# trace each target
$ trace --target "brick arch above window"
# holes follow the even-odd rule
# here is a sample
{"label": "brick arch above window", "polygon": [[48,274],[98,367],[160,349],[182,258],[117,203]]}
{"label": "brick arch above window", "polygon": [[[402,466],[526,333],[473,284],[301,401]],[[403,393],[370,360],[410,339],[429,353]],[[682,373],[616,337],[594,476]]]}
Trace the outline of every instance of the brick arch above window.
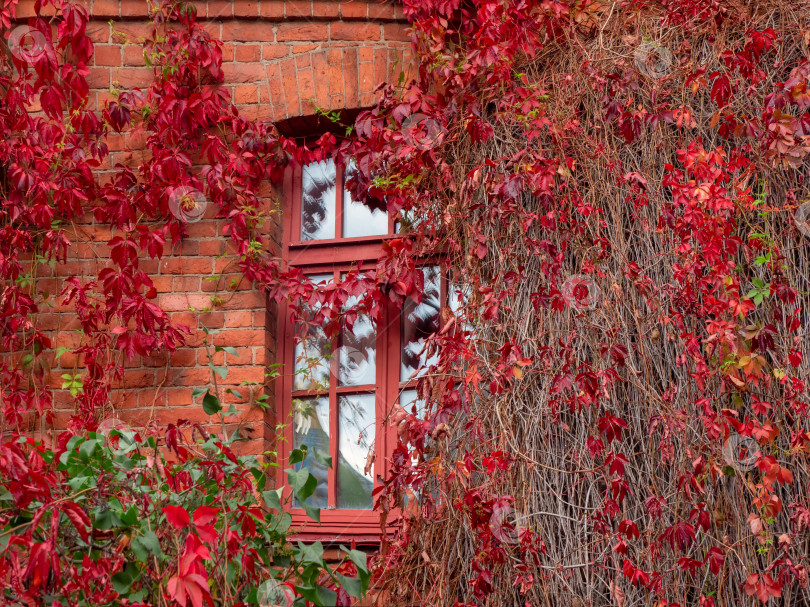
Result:
{"label": "brick arch above window", "polygon": [[260,115],[275,122],[298,116],[312,115],[317,110],[340,110],[371,106],[375,99],[374,91],[380,83],[396,81],[398,73],[408,66],[408,52],[404,46],[363,45],[359,46],[336,46],[300,52],[266,64],[267,86],[260,90]]}

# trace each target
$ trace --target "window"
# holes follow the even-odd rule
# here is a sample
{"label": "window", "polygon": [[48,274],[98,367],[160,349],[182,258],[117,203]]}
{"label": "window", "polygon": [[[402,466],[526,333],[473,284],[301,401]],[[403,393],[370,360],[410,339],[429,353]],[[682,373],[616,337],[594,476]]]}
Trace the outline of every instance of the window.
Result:
{"label": "window", "polygon": [[[293,525],[303,527],[302,538],[374,540],[379,536],[379,515],[372,510],[376,478],[385,476],[396,439],[395,431],[385,420],[397,400],[407,409],[415,404],[420,411],[424,405],[416,400],[415,380],[438,358],[428,355],[425,340],[439,329],[440,302],[448,302],[454,310],[459,299],[458,293],[450,293],[438,265],[428,263],[423,267],[425,290],[420,304],[409,300],[401,310],[391,303],[376,322],[360,316],[350,332],[345,326],[337,337],[329,340],[323,331],[311,330],[303,340],[288,311],[279,313],[279,350],[285,370],[281,378],[279,421],[285,424],[285,439],[279,447],[281,461],[287,461],[290,450],[306,445],[308,454],[303,463],[318,480],[318,488],[307,504],[321,509],[319,525],[307,517],[303,508],[293,508]],[[286,176],[283,195],[286,203],[283,255],[288,265],[301,268],[313,282],[326,285],[341,278],[359,263],[373,268],[382,253],[382,242],[397,232],[395,222],[385,211],[374,211],[352,199],[344,186],[353,169],[328,160],[290,169]],[[376,457],[367,475],[367,456],[372,449]],[[332,457],[331,468],[316,452]]]}

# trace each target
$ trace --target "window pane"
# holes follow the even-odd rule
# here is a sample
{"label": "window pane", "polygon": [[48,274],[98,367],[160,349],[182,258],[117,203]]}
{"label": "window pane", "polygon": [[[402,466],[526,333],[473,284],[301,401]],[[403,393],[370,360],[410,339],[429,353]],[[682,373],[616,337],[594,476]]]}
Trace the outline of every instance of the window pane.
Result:
{"label": "window pane", "polygon": [[308,449],[308,455],[301,464],[296,464],[296,469],[303,467],[308,469],[319,482],[313,495],[307,501],[313,507],[324,508],[328,507],[328,467],[316,459],[314,451],[318,450],[328,457],[329,451],[329,401],[328,397],[293,398],[293,425],[294,433],[293,448],[300,448],[305,445]]}
{"label": "window pane", "polygon": [[369,475],[365,475],[364,470],[369,450],[374,447],[375,431],[375,394],[358,394],[354,395],[341,396],[339,400],[339,446],[337,480],[337,507],[345,509],[372,509],[373,471]]}
{"label": "window pane", "polygon": [[[367,315],[357,316],[351,332],[345,325],[342,329],[339,356],[339,384],[343,386],[351,386],[376,384],[376,327],[372,320]],[[359,298],[352,296],[347,301],[344,308],[349,309],[358,304]]]}
{"label": "window pane", "polygon": [[[311,326],[306,336],[302,339],[297,339],[295,345],[295,358],[294,365],[295,373],[293,390],[328,390],[330,369],[329,360],[331,345],[322,328]],[[333,278],[332,274],[324,274],[322,275],[311,275],[306,278],[317,284],[331,282]],[[297,335],[300,330],[300,324],[297,328]]]}
{"label": "window pane", "polygon": [[[344,187],[344,202],[342,220],[343,237],[354,237],[380,235],[388,234],[388,213],[382,210],[372,210],[363,203],[352,200],[350,193]],[[345,178],[346,182],[351,177],[356,169],[352,163],[345,168]]]}
{"label": "window pane", "polygon": [[302,192],[301,240],[309,240],[331,239],[335,237],[336,178],[336,170],[334,161],[331,159],[306,165],[303,170]]}
{"label": "window pane", "polygon": [[422,374],[427,366],[434,364],[438,361],[438,357],[435,353],[430,359],[426,359],[426,354],[423,350],[425,339],[434,333],[438,331],[440,304],[440,272],[437,266],[423,268],[424,278],[424,291],[421,303],[417,305],[410,299],[406,300],[403,310],[401,366],[401,381],[407,381],[418,370],[417,376]]}
{"label": "window pane", "polygon": [[425,413],[425,400],[417,398],[417,391],[414,389],[407,389],[402,391],[399,400],[402,407],[407,413],[412,414],[414,405],[416,406],[416,416],[421,419],[424,419]]}

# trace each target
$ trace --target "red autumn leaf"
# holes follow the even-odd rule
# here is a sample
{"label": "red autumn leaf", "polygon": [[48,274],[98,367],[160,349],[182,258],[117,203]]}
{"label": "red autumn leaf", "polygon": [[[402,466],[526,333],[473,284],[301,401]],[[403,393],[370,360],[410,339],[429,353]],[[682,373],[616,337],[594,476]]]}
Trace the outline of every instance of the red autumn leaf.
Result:
{"label": "red autumn leaf", "polygon": [[220,509],[206,506],[200,506],[194,511],[193,515],[194,525],[208,525],[216,520]]}
{"label": "red autumn leaf", "polygon": [[190,518],[188,513],[184,508],[177,506],[170,505],[162,508],[162,509],[168,520],[172,525],[179,529],[186,529],[190,523]]}

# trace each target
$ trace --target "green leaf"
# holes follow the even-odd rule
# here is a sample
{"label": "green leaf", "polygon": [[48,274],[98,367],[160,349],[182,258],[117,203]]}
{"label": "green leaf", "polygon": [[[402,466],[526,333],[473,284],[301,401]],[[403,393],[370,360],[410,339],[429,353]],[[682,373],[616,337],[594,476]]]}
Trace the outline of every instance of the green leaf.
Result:
{"label": "green leaf", "polygon": [[278,511],[282,511],[281,500],[283,489],[284,487],[273,490],[263,491],[262,495],[266,504],[268,508],[274,509]]}
{"label": "green leaf", "polygon": [[298,498],[302,502],[312,495],[317,487],[317,479],[312,475],[308,469],[304,468],[298,471],[291,469],[287,469],[288,481],[294,492]]}
{"label": "green leaf", "polygon": [[367,572],[367,556],[364,552],[357,550],[350,550],[341,544],[340,549],[346,553],[347,557],[354,563],[359,570]]}
{"label": "green leaf", "polygon": [[318,564],[322,563],[323,555],[323,544],[319,541],[314,542],[311,544],[305,544],[299,541],[298,544],[298,551],[301,559],[304,564],[310,563],[314,563]]}
{"label": "green leaf", "polygon": [[233,389],[229,388],[225,390],[225,392],[231,394],[237,398],[237,399],[241,399],[242,397],[241,393]]}
{"label": "green leaf", "polygon": [[225,379],[227,375],[227,367],[223,366],[216,366],[211,363],[209,363],[209,367],[219,375],[223,379]]}
{"label": "green leaf", "polygon": [[162,553],[159,541],[155,533],[150,530],[146,530],[142,536],[136,536],[132,542],[132,549],[138,559],[142,562],[146,562],[149,555],[160,556]]}
{"label": "green leaf", "polygon": [[205,393],[209,390],[206,388],[198,387],[193,389],[192,394],[192,398],[196,398]]}
{"label": "green leaf", "polygon": [[320,523],[320,508],[312,506],[302,501],[301,505],[309,518],[319,523]]}
{"label": "green leaf", "polygon": [[363,589],[363,585],[360,579],[352,577],[345,576],[339,573],[336,575],[340,582],[341,587],[351,596],[359,599],[363,597],[364,593]]}
{"label": "green leaf", "polygon": [[96,450],[99,445],[99,441],[94,439],[83,442],[79,449],[79,453],[83,459],[88,460],[92,457]]}
{"label": "green leaf", "polygon": [[226,346],[216,346],[214,351],[218,352],[223,351],[234,356],[239,357],[235,348],[234,347]]}
{"label": "green leaf", "polygon": [[94,527],[101,530],[108,530],[114,528],[122,527],[122,522],[120,516],[115,512],[111,510],[104,510],[106,511],[101,511],[96,514],[94,523]]}
{"label": "green leaf", "polygon": [[306,456],[304,452],[307,446],[304,446],[304,450],[300,449],[293,449],[290,453],[288,460],[291,465],[302,462]]}
{"label": "green leaf", "polygon": [[131,585],[140,578],[141,573],[136,564],[132,562],[128,562],[122,571],[112,576],[111,578],[115,591],[120,595],[124,595],[128,594]]}
{"label": "green leaf", "polygon": [[203,403],[202,404],[204,412],[209,415],[213,415],[217,413],[221,410],[221,406],[218,397],[214,395],[207,391],[203,399]]}

